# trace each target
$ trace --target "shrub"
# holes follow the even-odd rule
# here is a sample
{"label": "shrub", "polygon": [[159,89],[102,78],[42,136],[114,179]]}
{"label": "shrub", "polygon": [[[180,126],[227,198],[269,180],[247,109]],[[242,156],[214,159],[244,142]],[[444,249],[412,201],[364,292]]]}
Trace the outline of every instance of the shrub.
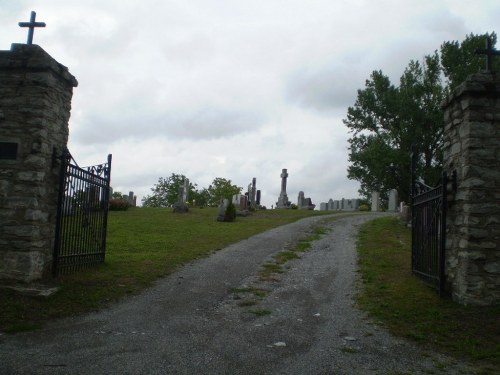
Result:
{"label": "shrub", "polygon": [[292,203],[290,206],[291,209],[298,209],[298,206],[297,205]]}
{"label": "shrub", "polygon": [[359,207],[359,211],[369,211],[369,206],[366,204],[361,204]]}
{"label": "shrub", "polygon": [[235,220],[236,216],[236,209],[233,203],[231,202],[230,201],[225,211],[224,220],[224,221],[228,222],[232,222]]}
{"label": "shrub", "polygon": [[109,210],[114,211],[124,211],[128,209],[129,207],[129,205],[128,201],[122,198],[113,198],[109,200]]}

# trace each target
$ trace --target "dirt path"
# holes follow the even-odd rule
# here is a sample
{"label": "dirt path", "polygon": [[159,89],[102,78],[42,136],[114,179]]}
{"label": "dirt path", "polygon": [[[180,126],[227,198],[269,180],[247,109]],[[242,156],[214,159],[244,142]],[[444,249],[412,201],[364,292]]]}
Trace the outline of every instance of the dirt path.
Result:
{"label": "dirt path", "polygon": [[[0,337],[0,374],[387,374],[469,373],[461,365],[443,356],[425,354],[408,342],[391,337],[385,330],[370,323],[352,304],[356,275],[355,235],[360,224],[375,217],[372,213],[367,215],[340,216],[326,224],[331,230],[319,240],[299,259],[286,262],[286,272],[280,274],[278,281],[260,282],[257,275],[261,266],[275,254],[306,235],[312,224],[325,218],[316,217],[271,230],[221,250],[209,257],[195,262],[157,283],[155,287],[138,296],[126,300],[107,310],[86,316],[54,322],[41,331]],[[243,293],[243,288],[262,288],[270,291],[261,297]],[[240,306],[241,302],[254,299],[258,304],[251,306]]]}

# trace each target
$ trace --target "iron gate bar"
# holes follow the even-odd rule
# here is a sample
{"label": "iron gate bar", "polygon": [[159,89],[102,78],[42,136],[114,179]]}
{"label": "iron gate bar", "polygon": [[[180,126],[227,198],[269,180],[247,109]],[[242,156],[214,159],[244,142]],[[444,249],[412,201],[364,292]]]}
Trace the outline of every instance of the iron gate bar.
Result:
{"label": "iron gate bar", "polygon": [[442,186],[441,209],[441,213],[442,217],[441,222],[441,231],[440,242],[441,250],[439,260],[439,272],[440,276],[439,287],[439,295],[441,296],[445,294],[445,284],[446,279],[445,270],[445,260],[446,244],[447,218],[448,180],[447,172],[445,170],[442,175],[441,188]]}
{"label": "iron gate bar", "polygon": [[412,272],[425,282],[437,290],[441,296],[445,291],[445,257],[446,235],[446,218],[447,184],[448,180],[446,172],[442,174],[441,185],[435,188],[431,188],[423,183],[415,181],[416,159],[415,161],[415,153],[412,157]]}
{"label": "iron gate bar", "polygon": [[56,225],[56,237],[54,249],[53,275],[74,271],[104,261],[106,240],[111,166],[112,155],[108,155],[107,163],[96,166],[81,168],[74,160],[68,150],[64,150],[61,159],[61,175],[59,187],[59,201],[57,213],[58,217]]}

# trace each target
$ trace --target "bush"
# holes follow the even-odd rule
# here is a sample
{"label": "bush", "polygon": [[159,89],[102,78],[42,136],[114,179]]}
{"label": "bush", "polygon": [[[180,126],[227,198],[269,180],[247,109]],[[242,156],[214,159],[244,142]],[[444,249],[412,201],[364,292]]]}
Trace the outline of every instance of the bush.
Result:
{"label": "bush", "polygon": [[114,211],[124,211],[128,209],[129,207],[129,205],[128,201],[122,198],[113,198],[109,200],[109,210]]}
{"label": "bush", "polygon": [[292,203],[290,206],[291,209],[298,209],[298,206],[297,205]]}
{"label": "bush", "polygon": [[369,211],[369,206],[366,204],[361,204],[359,207],[359,211]]}
{"label": "bush", "polygon": [[228,222],[232,222],[235,220],[236,216],[236,209],[233,203],[231,202],[230,201],[225,211],[224,220],[224,221]]}

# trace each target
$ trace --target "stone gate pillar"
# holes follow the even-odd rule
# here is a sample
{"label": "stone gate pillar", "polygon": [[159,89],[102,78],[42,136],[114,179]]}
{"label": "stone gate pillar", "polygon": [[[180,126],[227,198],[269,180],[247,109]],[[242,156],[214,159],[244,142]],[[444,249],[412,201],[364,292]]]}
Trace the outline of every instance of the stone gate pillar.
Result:
{"label": "stone gate pillar", "polygon": [[77,81],[68,71],[68,69],[57,62],[40,47],[36,45],[13,44],[10,51],[0,51],[0,283],[7,284],[14,282],[29,282],[37,280],[48,274],[51,270],[54,241],[60,164],[54,157],[60,155],[68,140],[68,123],[70,112],[73,87],[77,87]]}
{"label": "stone gate pillar", "polygon": [[448,227],[447,236],[445,271],[448,285],[454,300],[464,304],[489,305],[500,303],[500,136],[500,78],[496,73],[486,72],[472,75],[451,94],[444,103],[445,115],[444,144],[444,168],[450,177],[456,171],[456,188],[449,194],[447,222]]}

